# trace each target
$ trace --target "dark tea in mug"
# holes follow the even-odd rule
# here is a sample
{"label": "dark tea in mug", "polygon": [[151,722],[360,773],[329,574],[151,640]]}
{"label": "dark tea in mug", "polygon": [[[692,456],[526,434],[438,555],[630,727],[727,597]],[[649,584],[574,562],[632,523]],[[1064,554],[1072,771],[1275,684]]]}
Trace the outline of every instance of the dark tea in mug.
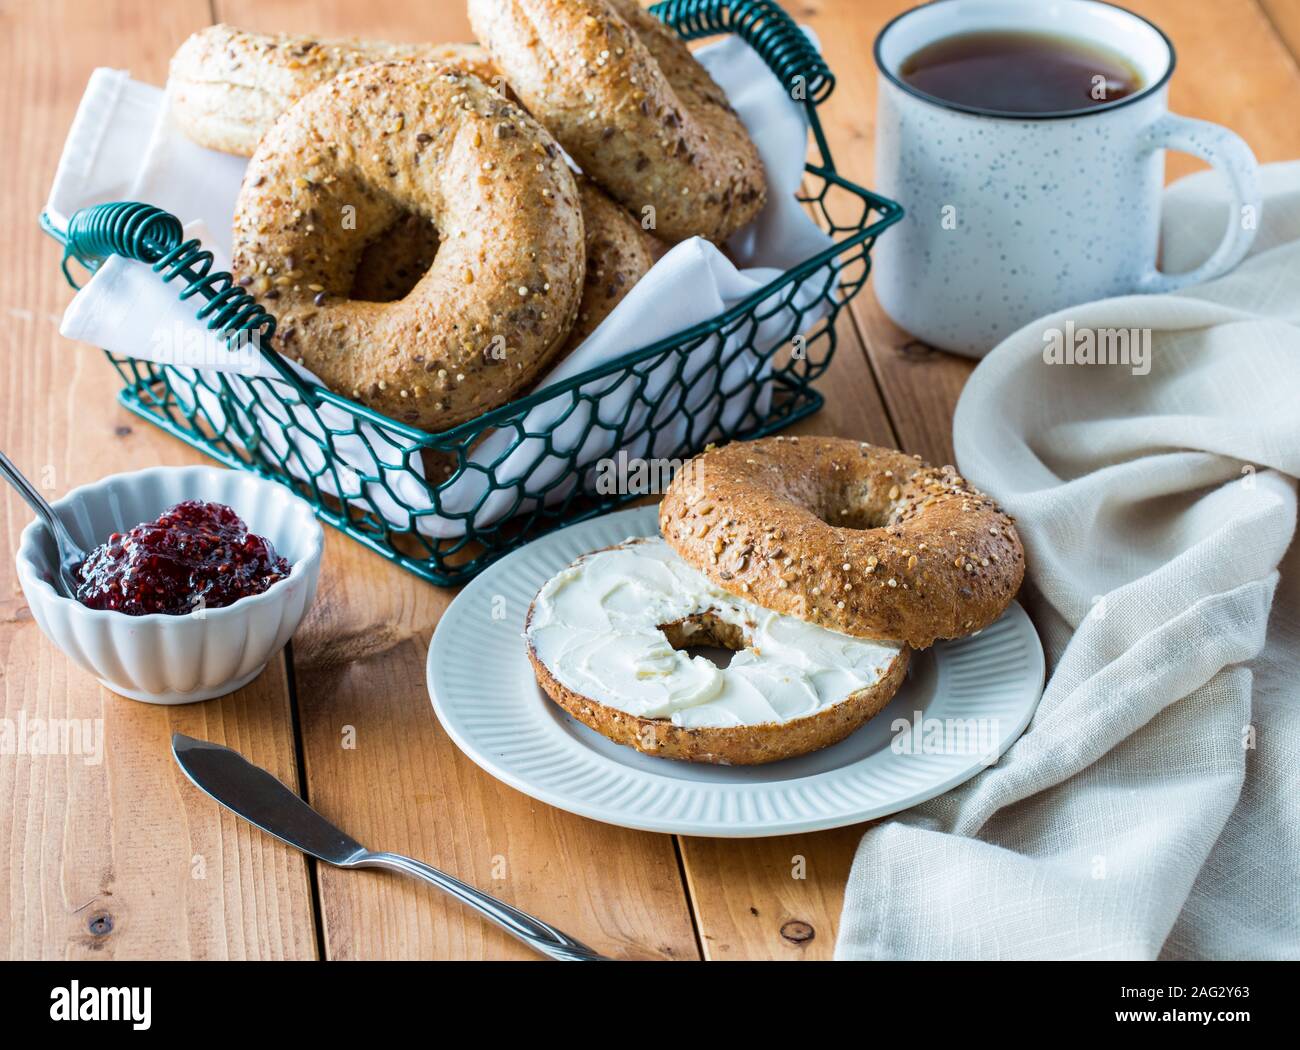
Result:
{"label": "dark tea in mug", "polygon": [[1137,70],[1122,56],[1100,45],[1054,34],[1012,31],[984,31],[958,34],[936,40],[910,55],[898,71],[902,81],[932,97],[962,106],[1009,115],[1029,115],[1086,110],[1110,103],[1142,90],[1143,82]]}

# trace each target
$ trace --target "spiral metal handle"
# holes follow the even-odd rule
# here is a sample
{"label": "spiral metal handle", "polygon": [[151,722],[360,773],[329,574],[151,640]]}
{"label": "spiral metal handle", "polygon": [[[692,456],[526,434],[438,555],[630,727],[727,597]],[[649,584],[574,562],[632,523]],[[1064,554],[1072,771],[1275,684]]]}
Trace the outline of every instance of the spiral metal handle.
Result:
{"label": "spiral metal handle", "polygon": [[196,314],[198,320],[207,320],[208,330],[224,330],[228,345],[253,339],[263,351],[273,353],[268,345],[275,331],[276,319],[226,272],[213,269],[214,256],[196,239],[184,240],[182,223],[174,215],[151,205],[134,202],[114,202],[81,209],[73,215],[67,227],[63,267],[65,275],[74,285],[67,264],[72,258],[91,271],[113,254],[150,264],[166,283],[181,278],[186,282],[179,296],[182,301],[199,294],[206,301]]}
{"label": "spiral metal handle", "polygon": [[666,0],[651,7],[650,11],[685,40],[723,33],[735,33],[754,48],[788,89],[800,83],[804,84],[805,100],[812,106],[827,100],[835,87],[835,78],[817,50],[786,12],[772,0]]}

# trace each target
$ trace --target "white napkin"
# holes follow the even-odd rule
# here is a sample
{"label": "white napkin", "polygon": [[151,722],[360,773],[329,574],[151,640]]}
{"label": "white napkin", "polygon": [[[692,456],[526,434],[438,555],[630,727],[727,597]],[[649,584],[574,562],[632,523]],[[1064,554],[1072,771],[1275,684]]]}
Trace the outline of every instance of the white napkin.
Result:
{"label": "white napkin", "polygon": [[[749,45],[733,37],[696,53],[726,93],[753,137],[768,173],[769,203],[759,218],[727,245],[739,265],[698,237],[676,246],[664,256],[590,337],[541,382],[547,387],[717,315],[832,243],[793,198],[802,177],[807,131],[804,113]],[[474,525],[484,527],[508,513],[517,496],[559,482],[546,494],[547,503],[564,499],[602,459],[622,449],[631,457],[666,456],[687,434],[683,408],[697,410],[720,398],[724,426],[742,418],[757,382],[761,386],[755,411],[766,413],[772,398],[761,356],[789,331],[795,310],[811,304],[830,275],[813,275],[793,303],[780,305],[787,289],[762,306],[751,352],[735,353],[747,332],[732,336],[721,356],[709,342],[692,354],[680,382],[673,382],[674,361],[655,368],[638,391],[636,381],[597,380],[582,389],[601,393],[600,422],[583,441],[589,410],[584,402],[551,437],[554,452],[537,465],[543,444],[528,438],[491,471],[501,487],[474,514]],[[228,269],[231,221],[245,160],[194,146],[174,125],[162,93],[114,71],[96,70],[64,151],[47,212],[58,225],[84,204],[123,198],[145,201],[175,213],[215,256],[215,268]],[[216,371],[266,375],[275,373],[253,353],[225,355],[168,287],[142,265],[115,257],[101,268],[69,306],[61,331],[65,336],[129,356],[163,360],[185,380],[201,365],[200,405],[220,427],[225,419]],[[374,454],[356,437],[340,442],[343,470],[322,472],[323,460],[316,444],[274,424],[288,415],[256,400],[243,382],[231,379],[238,400],[272,430],[264,450],[301,477],[311,473],[325,492],[355,499],[364,491],[392,526],[443,538],[464,534],[467,517],[487,489],[487,467],[505,455],[515,438],[514,430],[493,432],[474,448],[470,470],[440,493],[441,515],[434,515],[425,487],[402,468],[401,438],[367,426]],[[614,430],[632,404],[630,431],[649,417],[672,421],[657,433],[653,447],[618,445]],[[532,434],[547,432],[572,404],[567,393],[533,408],[522,425]],[[332,430],[351,430],[352,420],[337,409],[325,408],[320,421]],[[293,414],[313,434],[321,429],[305,405]],[[385,484],[362,485],[358,474],[378,474],[382,462]],[[806,331],[826,313],[819,303],[803,319]],[[277,393],[296,402],[292,388],[277,381]],[[408,468],[423,477],[419,456],[409,456]],[[388,489],[419,514],[409,515]],[[733,358],[720,372],[717,358]],[[130,144],[104,150],[102,143]],[[695,433],[697,444],[713,435]],[[176,350],[191,347],[197,358]],[[576,471],[566,456],[576,453]]]}
{"label": "white napkin", "polygon": [[[1300,161],[1264,168],[1265,207],[1252,255],[1225,278],[1175,295],[1119,298],[1078,306],[1033,323],[1002,342],[975,370],[956,408],[954,435],[960,469],[1017,517],[1027,550],[1031,605],[1054,669],[1032,726],[996,766],[959,789],[866,831],[850,875],[837,951],[840,958],[1295,958],[1300,952],[1300,559],[1292,550],[1300,450]],[[1228,198],[1214,172],[1183,179],[1167,191],[1163,259],[1172,270],[1188,269],[1206,256],[1220,235]],[[1045,364],[1044,330],[1079,328],[1151,328],[1150,374],[1121,365]]]}

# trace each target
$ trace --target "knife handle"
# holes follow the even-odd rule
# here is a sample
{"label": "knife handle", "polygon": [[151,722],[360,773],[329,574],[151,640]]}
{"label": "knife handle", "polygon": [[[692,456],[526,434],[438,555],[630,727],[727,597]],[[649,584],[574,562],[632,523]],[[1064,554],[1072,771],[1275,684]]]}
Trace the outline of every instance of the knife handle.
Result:
{"label": "knife handle", "polygon": [[402,873],[424,881],[442,890],[478,912],[517,938],[550,958],[562,961],[609,961],[605,957],[554,927],[464,883],[459,880],[420,861],[396,853],[367,851],[348,863],[347,867],[375,867]]}

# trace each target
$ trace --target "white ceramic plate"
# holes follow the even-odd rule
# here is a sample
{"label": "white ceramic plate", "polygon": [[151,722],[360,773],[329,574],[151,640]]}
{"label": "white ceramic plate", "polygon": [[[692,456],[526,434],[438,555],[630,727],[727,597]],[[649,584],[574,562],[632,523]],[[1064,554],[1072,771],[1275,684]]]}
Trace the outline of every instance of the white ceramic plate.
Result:
{"label": "white ceramic plate", "polygon": [[756,767],[711,766],[650,757],[612,742],[579,723],[551,702],[536,683],[521,636],[528,607],[544,582],[582,553],[657,532],[657,507],[646,507],[611,514],[546,535],[489,567],[463,590],[441,618],[430,648],[426,675],[435,711],[446,732],[470,758],[498,779],[541,801],[593,819],[642,830],[700,836],[757,837],[834,828],[894,813],[929,799],[973,777],[1004,752],[1028,724],[1043,690],[1044,664],[1041,644],[1025,612],[1014,603],[999,621],[978,635],[913,654],[907,680],[887,708],[846,740],[814,754]]}

